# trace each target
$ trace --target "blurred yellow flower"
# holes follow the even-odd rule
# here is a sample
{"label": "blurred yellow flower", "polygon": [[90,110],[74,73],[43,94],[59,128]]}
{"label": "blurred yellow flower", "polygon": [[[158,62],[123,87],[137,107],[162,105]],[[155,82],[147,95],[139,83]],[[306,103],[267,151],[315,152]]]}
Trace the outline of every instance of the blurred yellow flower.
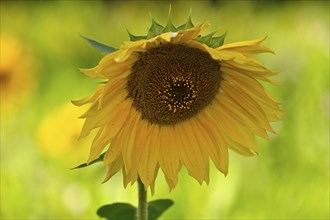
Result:
{"label": "blurred yellow flower", "polygon": [[81,114],[84,109],[78,109],[70,104],[65,105],[61,106],[56,109],[44,118],[39,127],[37,134],[38,145],[39,145],[41,152],[50,157],[55,158],[59,158],[63,161],[66,155],[71,155],[68,161],[69,165],[73,167],[85,160],[89,150],[90,141],[87,139],[78,141],[81,125],[82,127],[83,122],[76,118]]}
{"label": "blurred yellow flower", "polygon": [[27,96],[30,92],[30,90],[34,88],[36,80],[34,75],[35,69],[35,62],[32,56],[28,51],[28,49],[24,47],[23,43],[16,38],[12,36],[1,33],[0,46],[0,60],[1,58],[0,67],[0,76],[1,98],[1,108],[7,112],[15,110],[18,106],[20,104],[26,100]]}
{"label": "blurred yellow flower", "polygon": [[228,148],[248,157],[258,152],[255,135],[268,139],[267,131],[273,132],[269,122],[278,120],[282,112],[279,107],[280,103],[269,94],[258,80],[272,82],[267,78],[276,74],[252,57],[256,54],[273,51],[259,44],[266,38],[249,41],[245,41],[219,46],[221,38],[212,38],[212,34],[200,38],[210,24],[192,25],[191,20],[176,29],[171,22],[164,28],[154,21],[147,37],[140,36],[135,41],[125,42],[120,49],[105,56],[95,68],[80,70],[86,75],[93,78],[97,77],[109,80],[91,96],[74,102],[78,106],[91,103],[89,110],[81,116],[86,119],[81,134],[81,138],[86,136],[94,129],[99,128],[91,148],[88,163],[98,158],[108,145],[103,161],[109,169],[105,181],[122,169],[125,187],[129,182],[134,183],[139,177],[145,186],[153,190],[156,177],[160,168],[163,172],[171,190],[178,183],[178,174],[183,164],[190,174],[200,183],[209,181],[209,158],[211,158],[217,168],[226,175],[228,171]]}

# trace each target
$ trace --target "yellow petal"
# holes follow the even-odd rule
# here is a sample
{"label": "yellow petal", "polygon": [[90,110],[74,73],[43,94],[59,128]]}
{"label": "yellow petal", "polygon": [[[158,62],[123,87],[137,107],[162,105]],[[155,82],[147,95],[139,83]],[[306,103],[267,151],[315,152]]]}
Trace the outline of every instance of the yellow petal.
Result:
{"label": "yellow petal", "polygon": [[221,46],[215,49],[218,49],[216,50],[226,49],[230,49],[240,47],[238,48],[245,47],[254,46],[258,45],[264,41],[267,37],[268,36],[266,36],[259,38],[260,39],[246,41],[242,41],[226,44]]}
{"label": "yellow petal", "polygon": [[214,111],[218,113],[217,114],[220,119],[218,123],[218,127],[222,132],[224,134],[229,138],[242,145],[254,150],[254,151],[258,152],[258,147],[256,142],[255,137],[250,131],[231,118],[228,113],[221,108],[217,107],[219,108],[214,108]]}
{"label": "yellow petal", "polygon": [[92,117],[93,117],[97,114],[98,110],[99,102],[100,104],[100,99],[97,100],[90,106],[86,112],[79,117],[81,119]]}
{"label": "yellow petal", "polygon": [[87,162],[88,164],[93,161],[97,159],[101,154],[106,146],[110,143],[110,138],[106,137],[107,136],[103,134],[106,134],[107,129],[106,127],[102,127],[99,131],[94,139],[93,143],[90,149],[90,152],[89,157]]}
{"label": "yellow petal", "polygon": [[242,74],[250,75],[256,78],[259,76],[267,77],[272,76],[278,74],[278,72],[272,71],[261,65],[257,65],[256,63],[252,62],[250,62],[243,64],[236,63],[230,60],[227,60],[221,63],[221,69],[224,68],[228,68],[239,72]]}
{"label": "yellow petal", "polygon": [[131,69],[134,64],[139,58],[139,56],[132,54],[125,62],[119,63],[116,62],[115,59],[109,61],[103,64],[99,64],[97,67],[96,71],[98,75],[103,77],[104,78],[112,78],[122,74],[126,72]]}
{"label": "yellow petal", "polygon": [[220,61],[225,60],[225,61],[229,60],[240,64],[244,64],[250,62],[250,58],[236,51],[223,50],[219,51],[206,45],[206,44],[201,43],[194,40],[189,40],[184,44],[190,47],[197,48],[210,54],[210,55],[214,60],[218,60]]}
{"label": "yellow petal", "polygon": [[116,105],[115,101],[118,100],[119,96],[123,96],[122,95],[126,96],[125,99],[128,95],[128,90],[126,89],[127,85],[127,79],[125,78],[116,78],[107,82],[104,86],[104,88],[101,95],[99,100],[99,104],[98,109],[101,109],[104,104],[104,106],[108,105],[112,106],[116,106]]}
{"label": "yellow petal", "polygon": [[241,89],[235,85],[229,83],[223,80],[222,85],[223,91],[225,92],[227,96],[239,105],[254,118],[256,119],[262,128],[263,128],[269,131],[273,131],[268,121],[267,117],[265,113],[258,103]]}
{"label": "yellow petal", "polygon": [[[103,143],[101,144],[103,145],[97,145],[99,146],[90,149],[89,157],[87,161],[87,165],[88,164],[93,161],[97,159],[101,154],[104,149],[109,142],[105,142]],[[106,128],[102,127],[98,130],[98,132],[95,137],[93,141],[94,142],[96,142],[102,133],[103,133],[105,129]]]}
{"label": "yellow petal", "polygon": [[231,150],[235,151],[235,152],[244,156],[255,156],[255,155],[250,149],[245,147],[246,146],[241,145],[230,139],[228,139],[229,146]]}
{"label": "yellow petal", "polygon": [[155,171],[158,163],[159,153],[159,126],[161,125],[152,124],[150,130],[151,128],[151,133],[144,146],[139,165],[138,170],[139,175],[146,188],[150,186],[153,182],[155,178]]}
{"label": "yellow petal", "polygon": [[126,123],[128,116],[131,111],[135,111],[135,110],[132,106],[132,102],[128,100],[123,101],[125,102],[120,103],[117,107],[117,109],[113,111],[113,114],[111,119],[109,120],[108,125],[109,128],[107,136],[112,138],[116,135],[123,125],[124,124]]}
{"label": "yellow petal", "polygon": [[85,104],[94,102],[99,98],[101,93],[103,89],[103,86],[102,86],[98,88],[95,93],[85,98],[78,100],[73,100],[71,101],[74,105],[79,106],[81,106]]}
{"label": "yellow petal", "polygon": [[[88,160],[88,162],[90,162],[96,159],[97,159],[98,155],[102,152],[105,146],[109,144],[112,139],[117,135],[127,120],[128,116],[130,112],[130,107],[131,103],[127,101],[120,106],[116,110],[114,116],[109,123],[108,123],[100,129],[101,133],[98,133],[96,137],[95,137],[91,147],[91,151],[90,156]],[[112,160],[107,163],[112,162]],[[112,147],[109,148],[112,149]]]}
{"label": "yellow petal", "polygon": [[108,166],[108,171],[106,176],[104,180],[103,179],[103,183],[105,183],[107,181],[122,168],[123,164],[122,158],[120,156],[118,159],[113,162],[113,163]]}
{"label": "yellow petal", "polygon": [[[157,165],[154,172],[154,177],[152,183],[150,184],[151,194],[153,196],[155,192],[155,183],[158,173],[159,169],[159,165]],[[146,192],[147,191],[147,187],[145,187]]]}
{"label": "yellow petal", "polygon": [[[123,100],[123,97],[127,97],[128,95],[126,88],[126,80],[119,79],[121,80],[115,79],[117,80],[112,80],[106,84],[100,92],[101,93],[98,98],[93,104],[84,114],[79,117],[81,118],[85,118],[96,117],[98,113],[99,114],[103,114],[101,113],[109,110],[109,108],[113,108],[117,106],[119,102]],[[105,114],[108,115],[107,111]]]}
{"label": "yellow petal", "polygon": [[[198,139],[203,143],[202,147],[207,150],[208,153],[216,166],[221,172],[226,173],[227,173],[228,169],[228,157],[225,156],[227,155],[222,155],[220,149],[221,147],[225,147],[225,144],[219,140],[219,136],[218,138],[219,133],[213,122],[209,120],[205,114],[199,114],[193,122],[194,130],[199,132],[196,133],[199,133]],[[224,166],[223,162],[225,162],[227,161],[226,165]],[[208,110],[203,110],[206,111]]]}
{"label": "yellow petal", "polygon": [[131,174],[131,178],[136,179],[138,178],[138,166],[140,162],[141,155],[144,149],[146,143],[146,139],[149,138],[150,134],[150,125],[148,121],[146,120],[141,120],[138,122],[137,129],[135,139],[135,145],[132,151],[132,156],[131,161],[132,159]]}
{"label": "yellow petal", "polygon": [[241,53],[237,51],[223,50],[219,51],[217,52],[219,53],[213,52],[219,57],[218,60],[231,60],[237,63],[241,64],[245,64],[249,62],[250,62],[250,58],[247,57]]}
{"label": "yellow petal", "polygon": [[134,108],[128,118],[130,118],[129,119],[125,125],[124,136],[122,145],[123,149],[123,159],[125,166],[127,170],[131,170],[133,153],[132,155],[135,143],[136,130],[140,119],[141,121],[141,116],[139,112],[137,112]]}
{"label": "yellow petal", "polygon": [[179,147],[174,136],[173,137],[174,131],[174,127],[171,125],[160,126],[161,131],[160,132],[160,145],[159,164],[164,173],[166,177],[167,178],[171,181],[172,185],[176,184],[178,180],[177,177],[177,172],[178,174],[180,168],[179,157],[177,150],[178,146]]}
{"label": "yellow petal", "polygon": [[[218,114],[213,111],[212,110],[210,114],[210,108],[206,108],[202,113],[198,115],[197,120],[199,123],[201,127],[206,126],[205,128],[205,132],[210,131],[214,131],[212,132],[208,132],[209,135],[214,143],[214,145],[211,144],[206,146],[210,147],[209,148],[210,155],[216,166],[220,171],[226,175],[227,175],[228,171],[228,162],[229,160],[228,149],[226,145],[225,139],[221,131],[217,126],[215,122],[215,115]],[[215,132],[213,137],[212,134],[213,132]],[[206,137],[206,134],[203,136]]]}
{"label": "yellow petal", "polygon": [[256,80],[252,77],[247,76],[238,72],[228,69],[223,68],[223,71],[225,71],[224,77],[225,79],[234,83],[239,87],[243,89],[250,95],[256,99],[261,107],[263,108],[266,114],[270,114],[269,113],[277,115],[282,115],[285,113],[279,108],[279,104],[275,102],[272,98],[267,95],[266,91],[262,85]]}
{"label": "yellow petal", "polygon": [[109,149],[107,150],[105,155],[104,158],[104,164],[108,166],[114,162],[118,157],[121,157],[121,154],[123,149],[122,144],[124,138],[124,129],[121,129],[117,135],[112,139]]}
{"label": "yellow petal", "polygon": [[97,67],[93,67],[95,68],[83,69],[82,68],[78,70],[81,70],[79,71],[85,74],[87,76],[91,78],[97,78],[97,77],[101,78],[105,78],[104,76],[100,75],[98,75],[96,71],[97,69]]}
{"label": "yellow petal", "polygon": [[257,121],[246,112],[245,111],[242,107],[237,104],[225,95],[223,95],[217,99],[216,100],[221,107],[230,114],[229,114],[232,118],[236,120],[248,128],[255,134],[266,139],[269,139],[268,135],[265,129],[262,128]]}
{"label": "yellow petal", "polygon": [[184,121],[186,122],[177,123],[174,128],[180,137],[179,140],[181,141],[180,146],[182,147],[178,147],[180,159],[187,169],[189,174],[190,175],[196,179],[201,185],[204,179],[206,168],[205,170],[205,165],[204,158],[200,156],[202,155],[201,150],[199,146],[198,141],[194,135],[194,132],[193,132],[189,121]]}
{"label": "yellow petal", "polygon": [[[204,174],[204,180],[208,185],[209,181],[209,154],[207,149],[210,147],[207,142],[204,142],[206,137],[203,136],[202,133],[203,128],[201,127],[197,127],[195,126],[197,122],[196,118],[191,118],[190,120],[190,124],[195,137],[200,148],[201,155],[199,155],[203,158],[204,164],[204,169],[205,167]],[[210,133],[212,132],[211,130]]]}
{"label": "yellow petal", "polygon": [[155,47],[156,47],[161,43],[170,42],[172,37],[172,33],[171,32],[167,32],[150,39],[146,40],[142,40],[131,42],[125,42],[121,47],[119,51],[119,54],[115,57],[115,61],[118,63],[126,62],[126,61],[133,53],[138,52],[144,52],[148,49]]}
{"label": "yellow petal", "polygon": [[[122,167],[123,180],[123,184],[125,188],[126,188],[128,184],[131,180],[130,176],[131,177],[129,170],[127,173],[127,170],[125,166]],[[132,183],[133,185],[133,182]]]}
{"label": "yellow petal", "polygon": [[[254,46],[250,46],[246,47],[245,46],[241,47],[237,47],[231,50],[239,52],[245,55],[246,56],[250,56],[261,53],[273,53],[274,55],[274,51],[269,48],[269,47],[258,45]],[[231,49],[227,49],[225,50],[229,50]]]}
{"label": "yellow petal", "polygon": [[174,176],[173,180],[176,185],[177,181],[177,175],[181,168],[181,162],[180,164],[179,154],[177,149],[179,146],[176,135],[174,132],[174,128],[170,126],[166,128],[164,132],[165,134],[165,139],[166,137],[168,138],[164,140],[168,143],[167,146],[169,150],[167,150],[171,153],[168,156],[168,157],[170,161],[170,165]]}
{"label": "yellow petal", "polygon": [[[101,113],[110,109],[108,108],[112,108],[117,106],[119,102],[123,101],[123,97],[127,97],[128,93],[126,89],[126,80],[120,79],[114,79],[107,83],[103,88],[99,97],[93,104],[80,118],[86,118],[95,117],[97,113],[98,114],[103,114]],[[105,114],[107,114],[108,115],[107,111]]]}
{"label": "yellow petal", "polygon": [[196,38],[204,32],[210,25],[210,24],[211,23],[207,22],[201,25],[196,25],[195,27],[177,32],[177,35],[172,39],[172,43],[176,44],[185,43],[190,40],[192,40]]}
{"label": "yellow petal", "polygon": [[[93,116],[86,119],[84,124],[79,139],[86,137],[94,128],[100,127],[104,125],[113,119],[114,115],[116,115],[118,111],[121,111],[127,109],[127,104],[125,100],[126,95],[127,94],[123,93],[114,98],[112,101],[112,105],[107,105],[103,108],[97,111],[97,112],[98,113]],[[113,105],[118,105],[116,106]]]}

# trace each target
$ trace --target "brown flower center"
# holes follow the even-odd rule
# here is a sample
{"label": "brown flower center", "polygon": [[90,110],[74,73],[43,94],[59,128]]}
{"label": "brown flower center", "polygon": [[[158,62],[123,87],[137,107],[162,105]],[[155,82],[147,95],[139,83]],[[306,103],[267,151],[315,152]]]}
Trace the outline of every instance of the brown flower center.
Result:
{"label": "brown flower center", "polygon": [[11,79],[12,77],[11,70],[4,69],[0,69],[0,83],[1,87],[8,86],[6,85],[10,84]]}
{"label": "brown flower center", "polygon": [[128,82],[128,87],[129,97],[133,99],[133,104],[137,110],[142,113],[142,117],[146,119],[150,122],[165,125],[174,124],[191,118],[212,102],[219,88],[221,79],[220,65],[218,61],[213,60],[209,54],[198,49],[176,44],[166,44],[149,50],[141,55],[140,59],[136,62],[132,68],[132,72],[129,77]]}

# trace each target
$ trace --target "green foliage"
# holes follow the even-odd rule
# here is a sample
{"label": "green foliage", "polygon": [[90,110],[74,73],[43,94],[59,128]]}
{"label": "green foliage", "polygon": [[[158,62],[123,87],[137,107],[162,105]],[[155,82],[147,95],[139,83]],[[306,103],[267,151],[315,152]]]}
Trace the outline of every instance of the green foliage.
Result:
{"label": "green foliage", "polygon": [[[127,203],[115,203],[113,204],[105,205],[100,208],[97,210],[97,214],[101,217],[105,218],[108,220],[135,220],[136,218],[136,207],[133,206]],[[174,204],[175,203],[171,200],[167,199],[162,199],[158,200],[152,201],[148,203],[148,219],[151,220],[157,220],[168,208]]]}
{"label": "green foliage", "polygon": [[148,38],[145,36],[138,36],[131,34],[127,29],[127,32],[129,36],[131,41],[136,41]]}
{"label": "green foliage", "polygon": [[97,214],[101,217],[105,218],[108,220],[133,220],[135,219],[136,209],[135,207],[127,203],[115,203],[113,204],[105,205],[100,208],[97,210]]}
{"label": "green foliage", "polygon": [[167,24],[162,31],[162,33],[171,32],[175,32],[179,30],[173,25],[173,24],[170,18],[169,19]]}
{"label": "green foliage", "polygon": [[[169,16],[167,24],[164,26],[155,21],[155,20],[151,15],[151,25],[146,36],[137,36],[132,34],[127,30],[128,33],[131,41],[136,41],[144,39],[149,39],[159,35],[163,33],[170,32],[175,32],[184,30],[189,29],[195,27],[195,26],[192,21],[191,14],[189,16],[186,22],[183,24],[176,27],[172,22],[172,20],[169,11]],[[225,33],[218,37],[213,37],[213,35],[217,32],[213,32],[209,34],[204,36],[199,36],[196,40],[209,46],[210,47],[214,48],[222,46],[227,33]]]}
{"label": "green foliage", "polygon": [[103,161],[105,153],[104,153],[100,155],[99,158],[87,164],[88,163],[84,163],[80,165],[73,168],[71,169],[77,169],[86,167],[91,165],[95,163]]}
{"label": "green foliage", "polygon": [[201,36],[197,37],[197,38],[196,40],[202,43],[209,43],[211,40],[213,36],[216,32],[216,31],[213,32],[207,35],[203,36]]}
{"label": "green foliage", "polygon": [[227,32],[225,32],[225,33],[218,37],[212,37],[210,40],[209,44],[208,44],[210,47],[215,48],[222,46],[224,43],[224,42]]}
{"label": "green foliage", "polygon": [[[135,41],[153,38],[163,33],[170,32],[175,32],[184,30],[195,27],[192,21],[191,14],[189,16],[186,22],[183,24],[176,27],[172,22],[170,14],[171,13],[169,10],[169,17],[166,26],[164,26],[160,24],[151,16],[151,25],[148,31],[147,35],[142,36],[134,35],[127,30],[128,36],[129,34],[130,41]],[[199,36],[196,40],[209,46],[210,47],[215,48],[223,45],[226,34],[226,33],[218,37],[213,37],[213,35],[217,32],[213,32],[209,34],[204,36]],[[117,50],[117,49],[112,47],[96,41],[88,38],[82,35],[79,35],[83,38],[95,48],[104,54],[108,54]]]}
{"label": "green foliage", "polygon": [[152,23],[148,31],[147,38],[148,39],[152,38],[158,35],[163,32],[164,27],[155,21],[153,17],[151,15]]}
{"label": "green foliage", "polygon": [[104,54],[108,54],[117,50],[118,49],[116,49],[112,47],[96,41],[88,38],[82,35],[79,35],[83,38],[96,49],[100,51],[100,52]]}
{"label": "green foliage", "polygon": [[[277,135],[271,134],[271,141],[258,140],[261,152],[258,157],[246,158],[230,152],[230,173],[225,179],[211,163],[210,172],[211,184],[201,186],[187,174],[186,168],[180,171],[178,185],[170,194],[176,205],[162,215],[160,219],[329,219],[329,23],[329,1],[288,1],[283,4],[269,4],[265,1],[223,1],[212,4],[208,1],[173,1],[172,6],[178,14],[172,19],[182,25],[187,18],[178,13],[186,12],[192,7],[196,16],[194,21],[210,20],[213,27],[231,31],[225,38],[229,42],[253,39],[266,35],[270,37],[262,44],[275,50],[276,55],[263,55],[259,56],[268,67],[282,72],[273,79],[284,83],[278,87],[270,87],[274,96],[283,101],[283,108],[288,112],[280,123],[274,123]],[[75,138],[65,130],[72,130],[77,136],[80,131],[70,121],[53,123],[52,128],[45,130],[50,136],[57,136],[58,141],[52,145],[38,141],[38,131],[45,121],[58,116],[59,110],[68,100],[80,98],[95,91],[100,79],[93,81],[79,73],[78,68],[92,68],[99,62],[100,56],[90,56],[90,49],[83,40],[77,41],[77,33],[84,33],[88,36],[98,36],[104,40],[112,32],[111,42],[118,46],[126,36],[123,24],[129,25],[139,34],[145,30],[145,15],[151,10],[155,18],[166,19],[163,9],[169,6],[167,1],[110,1],[106,3],[86,1],[48,1],[42,4],[36,4],[32,1],[22,1],[18,4],[12,1],[1,1],[1,42],[9,34],[23,43],[24,57],[30,57],[26,51],[33,51],[30,67],[37,66],[36,89],[26,92],[29,96],[16,96],[25,102],[8,117],[2,111],[6,106],[5,99],[1,99],[1,204],[0,219],[100,219],[95,212],[101,205],[124,201],[134,204],[136,191],[135,186],[124,189],[120,172],[105,184],[101,184],[106,171],[105,167],[72,171],[67,169],[79,164],[87,158],[89,152],[80,150],[89,147],[92,139],[88,137],[84,146],[76,145]],[[169,196],[164,174],[158,173],[154,199]],[[72,149],[63,147],[63,137],[69,138]],[[69,117],[76,118],[84,112],[78,112]]]}
{"label": "green foliage", "polygon": [[216,48],[222,46],[224,42],[224,40],[226,36],[227,32],[218,37],[213,37],[213,35],[217,32],[215,31],[209,34],[204,36],[200,36],[196,38],[196,40],[209,46],[209,47]]}
{"label": "green foliage", "polygon": [[148,203],[149,219],[150,220],[155,220],[159,218],[163,212],[165,212],[168,208],[174,204],[175,203],[171,200],[167,199],[161,199],[153,201],[152,201]]}
{"label": "green foliage", "polygon": [[194,27],[194,25],[191,18],[191,16],[190,14],[186,22],[183,24],[177,27],[178,30],[183,30],[188,29]]}

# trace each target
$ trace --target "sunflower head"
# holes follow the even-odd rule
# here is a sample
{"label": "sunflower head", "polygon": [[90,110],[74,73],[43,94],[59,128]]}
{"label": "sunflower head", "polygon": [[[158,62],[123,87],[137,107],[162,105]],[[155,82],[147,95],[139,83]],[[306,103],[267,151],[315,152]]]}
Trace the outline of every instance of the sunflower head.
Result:
{"label": "sunflower head", "polygon": [[221,75],[219,72],[220,67],[219,63],[212,59],[209,54],[198,49],[187,47],[181,44],[165,44],[149,50],[141,55],[140,59],[132,66],[132,71],[128,79],[127,89],[136,109],[141,112],[142,116],[151,123],[166,125],[174,124],[191,118],[199,112],[213,100],[219,88]]}
{"label": "sunflower head", "polygon": [[36,64],[35,60],[27,47],[23,43],[22,41],[15,36],[11,34],[5,33],[1,33],[0,44],[0,84],[1,92],[0,94],[1,100],[4,104],[2,108],[6,114],[8,113],[10,114],[18,109],[21,104],[25,102],[28,96],[31,92],[35,86],[36,82],[35,76]]}
{"label": "sunflower head", "polygon": [[203,35],[209,23],[194,25],[190,16],[185,23],[177,27],[169,20],[166,26],[159,25],[153,18],[148,33],[144,36],[135,36],[129,32],[130,41],[123,43],[118,50],[88,39],[90,43],[108,53],[95,68],[80,70],[89,77],[106,79],[106,83],[89,97],[73,102],[77,105],[91,104],[88,111],[81,117],[86,119],[80,137],[85,137],[94,129],[98,130],[91,148],[88,163],[98,159],[101,154],[108,171],[105,182],[119,171],[123,171],[124,185],[134,183],[139,177],[147,189],[150,185],[152,191],[159,168],[163,172],[170,188],[174,188],[178,181],[178,173],[183,166],[187,168],[189,174],[201,183],[209,181],[209,160],[211,159],[219,170],[226,175],[228,171],[228,148],[243,155],[251,156],[258,152],[255,135],[268,139],[268,132],[273,132],[269,122],[280,120],[278,116],[283,113],[279,108],[280,103],[271,96],[259,81],[271,82],[269,77],[277,73],[268,69],[261,63],[252,57],[256,54],[273,51],[260,44],[265,38],[249,41],[244,41],[223,45],[225,34],[215,38],[214,33]]}

